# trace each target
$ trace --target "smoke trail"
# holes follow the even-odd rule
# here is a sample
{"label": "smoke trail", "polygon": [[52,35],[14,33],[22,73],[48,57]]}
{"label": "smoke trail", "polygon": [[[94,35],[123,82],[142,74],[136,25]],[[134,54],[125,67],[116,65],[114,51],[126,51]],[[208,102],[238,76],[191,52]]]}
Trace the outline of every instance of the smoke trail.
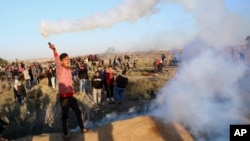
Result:
{"label": "smoke trail", "polygon": [[155,5],[161,0],[125,0],[120,5],[107,11],[107,12],[100,14],[95,14],[88,17],[80,20],[70,21],[63,21],[53,22],[43,21],[40,26],[40,30],[41,34],[45,37],[47,37],[52,34],[59,34],[65,32],[72,32],[89,30],[97,28],[105,28],[113,26],[115,23],[125,21],[131,21],[131,22],[135,21],[140,18],[151,14],[157,12]]}

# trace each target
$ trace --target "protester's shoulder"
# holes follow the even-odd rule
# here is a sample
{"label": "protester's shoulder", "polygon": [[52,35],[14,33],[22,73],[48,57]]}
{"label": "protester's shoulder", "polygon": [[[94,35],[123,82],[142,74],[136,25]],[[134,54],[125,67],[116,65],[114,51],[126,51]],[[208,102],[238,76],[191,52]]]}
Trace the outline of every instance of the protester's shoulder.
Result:
{"label": "protester's shoulder", "polygon": [[128,81],[128,77],[124,76],[123,79],[126,81]]}
{"label": "protester's shoulder", "polygon": [[122,78],[122,75],[120,74],[115,78]]}

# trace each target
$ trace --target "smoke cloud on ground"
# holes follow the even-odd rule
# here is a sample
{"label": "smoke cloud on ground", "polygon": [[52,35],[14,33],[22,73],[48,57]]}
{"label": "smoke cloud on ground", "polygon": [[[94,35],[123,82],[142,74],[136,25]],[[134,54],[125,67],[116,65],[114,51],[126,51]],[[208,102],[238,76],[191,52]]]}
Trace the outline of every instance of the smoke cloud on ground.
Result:
{"label": "smoke cloud on ground", "polygon": [[196,54],[196,57],[191,59],[188,61],[183,63],[175,78],[169,82],[166,86],[161,89],[158,96],[153,105],[157,107],[153,111],[153,115],[157,116],[165,120],[165,122],[177,121],[188,127],[193,135],[199,140],[208,140],[219,141],[228,140],[229,134],[229,124],[239,124],[245,122],[244,115],[242,112],[244,106],[239,88],[239,82],[244,75],[246,68],[243,64],[238,64],[233,61],[229,61],[216,51],[210,48],[199,54]]}
{"label": "smoke cloud on ground", "polygon": [[188,1],[178,0],[172,2],[182,3],[186,10],[194,14],[197,21],[197,36],[188,43],[183,49],[183,61],[175,77],[161,89],[157,98],[153,104],[152,114],[163,119],[166,122],[178,121],[188,128],[198,141],[225,141],[229,140],[229,125],[246,123],[245,115],[246,103],[243,98],[247,95],[242,93],[246,87],[242,87],[242,84],[248,82],[248,80],[244,78],[247,68],[245,64],[237,62],[224,52],[228,52],[227,47],[244,41],[245,36],[239,38],[238,33],[242,31],[241,25],[243,25],[244,21],[240,16],[233,13],[229,13],[223,0],[200,1],[196,0]]}
{"label": "smoke cloud on ground", "polygon": [[244,63],[240,63],[234,60],[230,55],[227,48],[230,45],[234,45],[244,40],[243,36],[240,40],[237,33],[242,29],[241,25],[244,20],[239,16],[232,13],[228,13],[223,0],[214,0],[210,1],[196,1],[188,5],[183,3],[187,10],[192,12],[196,17],[198,28],[196,38],[192,39],[183,49],[183,62],[176,75],[166,86],[161,89],[158,97],[153,104],[152,114],[161,118],[166,122],[178,121],[188,128],[197,141],[225,141],[229,140],[229,125],[246,123],[245,114],[246,104],[243,100],[246,95],[242,94],[242,82],[246,84],[245,73],[247,69]]}

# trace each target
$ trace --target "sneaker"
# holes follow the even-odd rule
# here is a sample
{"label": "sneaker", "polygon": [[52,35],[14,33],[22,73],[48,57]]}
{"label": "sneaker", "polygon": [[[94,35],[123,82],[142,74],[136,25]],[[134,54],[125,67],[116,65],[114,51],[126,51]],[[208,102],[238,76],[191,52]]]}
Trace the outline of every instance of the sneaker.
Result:
{"label": "sneaker", "polygon": [[113,101],[115,101],[115,99],[113,97],[109,98]]}
{"label": "sneaker", "polygon": [[82,130],[81,128],[81,133],[87,133],[89,130],[85,128],[83,128]]}
{"label": "sneaker", "polygon": [[122,101],[115,101],[115,104],[120,105],[121,105]]}
{"label": "sneaker", "polygon": [[110,100],[108,97],[107,99],[108,103]]}
{"label": "sneaker", "polygon": [[2,137],[2,135],[0,135],[0,141],[9,141],[7,139]]}
{"label": "sneaker", "polygon": [[66,134],[68,135],[64,135],[63,138],[65,140],[70,140],[70,134]]}

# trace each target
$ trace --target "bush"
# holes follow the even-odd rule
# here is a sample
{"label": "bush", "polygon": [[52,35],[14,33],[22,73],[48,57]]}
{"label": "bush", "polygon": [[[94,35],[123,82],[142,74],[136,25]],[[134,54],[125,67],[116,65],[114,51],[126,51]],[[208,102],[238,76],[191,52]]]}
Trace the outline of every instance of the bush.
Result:
{"label": "bush", "polygon": [[167,77],[163,78],[153,77],[147,77],[149,78],[141,77],[143,78],[133,79],[135,80],[130,80],[126,90],[125,92],[131,97],[128,97],[132,100],[147,100],[151,99],[155,97],[155,93],[165,84],[168,79]]}

